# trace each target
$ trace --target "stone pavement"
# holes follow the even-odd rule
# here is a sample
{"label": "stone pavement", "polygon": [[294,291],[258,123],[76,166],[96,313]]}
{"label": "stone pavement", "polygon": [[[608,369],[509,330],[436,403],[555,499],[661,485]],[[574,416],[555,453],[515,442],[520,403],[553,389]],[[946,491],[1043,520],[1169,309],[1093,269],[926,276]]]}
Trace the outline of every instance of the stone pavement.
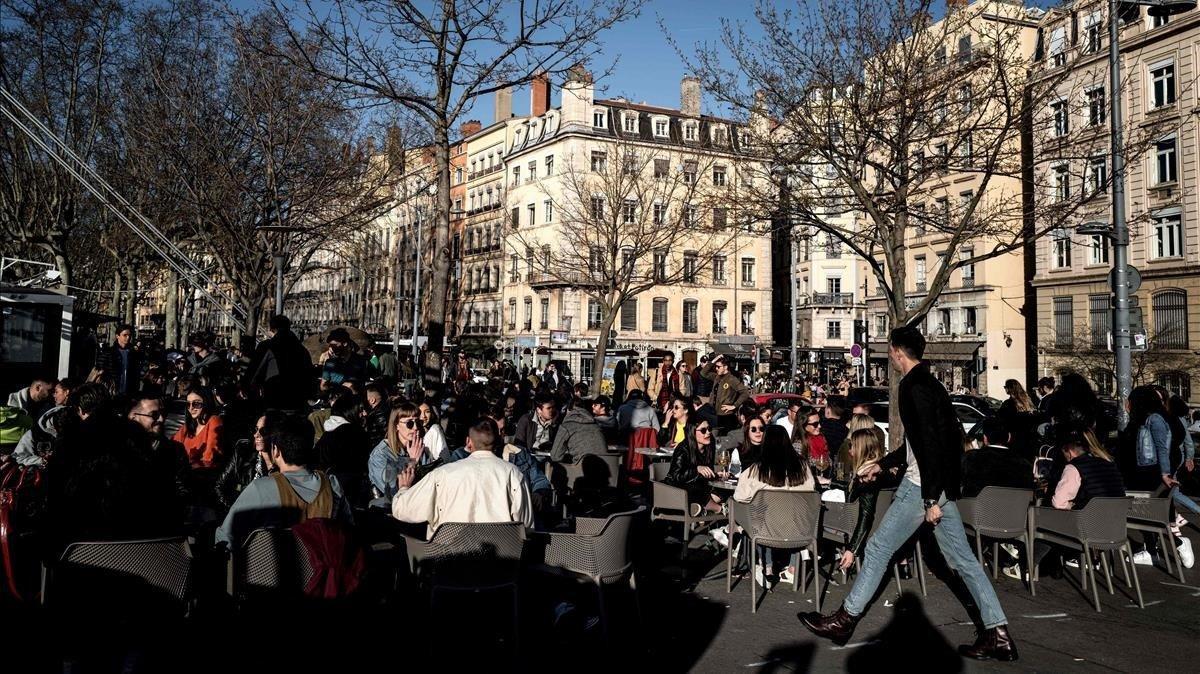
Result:
{"label": "stone pavement", "polygon": [[[653,621],[652,659],[658,671],[728,672],[863,671],[891,667],[924,671],[1010,672],[1133,671],[1196,671],[1200,662],[1200,566],[1185,572],[1185,584],[1159,567],[1137,567],[1147,608],[1137,609],[1131,590],[1115,575],[1113,596],[1101,583],[1101,613],[1094,612],[1089,595],[1082,594],[1073,569],[1060,581],[1043,575],[1033,598],[1023,584],[1003,576],[994,582],[1021,653],[1018,663],[980,663],[958,659],[954,646],[974,640],[974,626],[967,612],[946,583],[929,574],[927,598],[922,598],[916,580],[903,581],[906,592],[915,593],[916,609],[898,613],[895,605],[899,599],[894,581],[880,594],[846,648],[813,638],[797,621],[796,612],[813,610],[812,588],[792,593],[790,585],[776,588],[762,600],[757,613],[752,615],[748,578],[727,595],[724,577],[702,582],[678,597],[676,606],[665,596]],[[848,591],[847,585],[830,585],[821,606],[826,611],[836,609]],[[713,567],[713,551],[698,568],[724,572],[724,557]],[[1200,551],[1200,529],[1189,528],[1186,532]],[[691,557],[706,557],[694,546]]]}

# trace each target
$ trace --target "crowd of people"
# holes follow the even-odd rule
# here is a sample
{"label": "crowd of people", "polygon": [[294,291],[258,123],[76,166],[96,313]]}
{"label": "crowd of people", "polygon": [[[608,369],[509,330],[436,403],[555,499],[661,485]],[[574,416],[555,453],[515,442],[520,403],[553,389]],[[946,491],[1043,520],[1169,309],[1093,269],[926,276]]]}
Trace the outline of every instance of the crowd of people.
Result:
{"label": "crowd of people", "polygon": [[[268,338],[242,356],[219,354],[205,334],[189,339],[189,353],[156,362],[139,351],[132,328],[122,325],[86,380],[38,378],[12,394],[0,413],[0,465],[40,471],[45,510],[23,524],[39,528],[40,553],[50,560],[70,541],[133,538],[210,531],[213,544],[236,551],[253,529],[326,519],[380,538],[414,525],[431,535],[442,522],[521,522],[530,529],[568,529],[572,516],[601,516],[630,509],[645,498],[646,466],[628,462],[621,483],[558,485],[549,466],[583,462],[635,443],[658,448],[670,463],[664,482],[685,490],[694,514],[724,512],[730,499],[747,503],[763,488],[821,492],[825,500],[859,502],[858,520],[847,544],[834,552],[841,570],[863,565],[859,581],[839,615],[805,618],[813,631],[840,639],[852,631],[891,556],[923,521],[950,523],[934,529],[947,562],[967,579],[992,638],[974,654],[1004,654],[1003,612],[961,538],[954,501],[993,486],[1029,488],[1054,508],[1079,509],[1098,496],[1124,495],[1128,489],[1170,495],[1181,510],[1199,511],[1180,483],[1194,479],[1194,424],[1185,401],[1156,386],[1138,387],[1131,397],[1129,427],[1120,433],[1086,380],[1075,374],[1038,381],[1033,396],[1016,380],[1006,382],[1007,400],[966,439],[954,413],[929,415],[948,401],[948,393],[920,360],[924,342],[906,333],[893,334],[893,361],[901,370],[899,414],[907,433],[898,450],[874,419],[871,402],[829,392],[786,398],[786,406],[756,405],[746,381],[723,356],[706,356],[694,367],[667,354],[649,373],[631,366],[619,398],[599,395],[552,369],[521,373],[507,361],[495,361],[484,377],[476,377],[465,352],[444,359],[441,388],[403,392],[400,376],[415,373],[386,350],[366,352],[343,330],[332,330],[315,360],[291,330],[286,316],[271,318]],[[871,537],[879,490],[899,487],[897,498],[912,520]],[[754,576],[763,584],[791,581],[797,569],[766,549]],[[713,544],[731,546],[739,534],[720,525],[712,530]],[[1178,518],[1175,532],[1186,567],[1194,560]],[[1148,537],[1134,561],[1148,563],[1160,552]],[[1015,558],[1003,560],[1005,574],[1021,577]],[[1042,562],[1054,549],[1039,544],[1034,562]],[[721,478],[737,482],[731,491],[714,486]]]}

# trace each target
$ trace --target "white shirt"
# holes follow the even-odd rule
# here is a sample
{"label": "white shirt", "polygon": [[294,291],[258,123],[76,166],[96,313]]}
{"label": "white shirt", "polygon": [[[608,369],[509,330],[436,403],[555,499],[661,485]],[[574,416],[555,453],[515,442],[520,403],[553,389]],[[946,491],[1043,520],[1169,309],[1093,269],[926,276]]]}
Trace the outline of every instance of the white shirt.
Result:
{"label": "white shirt", "polygon": [[916,486],[921,487],[921,477],[919,467],[917,463],[915,455],[910,442],[906,437],[905,441],[907,456],[906,460],[908,465],[905,474],[905,478]]}
{"label": "white shirt", "polygon": [[474,451],[465,459],[442,466],[432,471],[412,487],[397,493],[392,502],[392,514],[395,519],[414,523],[427,522],[430,538],[441,523],[500,523],[520,521],[529,529],[534,525],[530,494],[523,476],[517,467],[488,451]]}
{"label": "white shirt", "polygon": [[439,424],[433,424],[423,437],[423,443],[429,456],[433,460],[437,460],[447,447],[445,436],[443,430]]}
{"label": "white shirt", "polygon": [[793,433],[794,424],[786,414],[773,423],[780,426],[786,429],[789,439]]}

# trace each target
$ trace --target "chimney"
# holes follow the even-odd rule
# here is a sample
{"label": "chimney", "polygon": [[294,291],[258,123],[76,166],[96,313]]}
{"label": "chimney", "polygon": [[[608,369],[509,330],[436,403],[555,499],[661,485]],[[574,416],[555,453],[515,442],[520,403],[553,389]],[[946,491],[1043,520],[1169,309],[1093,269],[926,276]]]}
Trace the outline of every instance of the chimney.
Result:
{"label": "chimney", "polygon": [[461,137],[465,139],[479,132],[482,128],[481,120],[468,120],[460,125],[460,129],[459,129]]}
{"label": "chimney", "polygon": [[535,117],[543,115],[549,109],[551,100],[551,91],[549,75],[542,70],[535,74],[531,83],[531,97],[530,114]]}
{"label": "chimney", "polygon": [[512,91],[510,87],[506,87],[495,92],[494,123],[512,118]]}
{"label": "chimney", "polygon": [[970,0],[946,0],[946,6],[948,12],[953,11],[964,9],[968,6]]}
{"label": "chimney", "polygon": [[690,117],[699,117],[701,105],[701,91],[700,80],[693,76],[687,76],[682,79],[681,84],[681,99],[680,108],[682,115]]}
{"label": "chimney", "polygon": [[574,123],[590,127],[594,100],[594,88],[592,76],[581,63],[570,69],[565,83],[562,90],[562,117],[564,124]]}

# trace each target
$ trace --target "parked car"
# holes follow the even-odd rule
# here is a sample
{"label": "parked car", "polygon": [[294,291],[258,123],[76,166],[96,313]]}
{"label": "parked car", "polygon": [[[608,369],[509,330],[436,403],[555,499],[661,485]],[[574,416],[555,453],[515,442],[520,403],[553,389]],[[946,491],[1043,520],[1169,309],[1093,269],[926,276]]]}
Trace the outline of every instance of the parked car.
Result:
{"label": "parked car", "polygon": [[988,396],[965,394],[950,394],[951,402],[969,405],[977,411],[987,417],[995,415],[999,410],[1003,401]]}
{"label": "parked car", "polygon": [[[987,416],[981,413],[971,406],[960,402],[952,402],[955,411],[963,430],[964,436],[969,436],[973,429]],[[872,403],[871,414],[877,424],[884,432],[886,437],[888,432],[889,416],[889,403],[885,401]]]}
{"label": "parked car", "polygon": [[851,389],[847,398],[850,404],[859,403],[874,403],[881,402],[886,403],[889,397],[889,389],[886,387],[856,387]]}

